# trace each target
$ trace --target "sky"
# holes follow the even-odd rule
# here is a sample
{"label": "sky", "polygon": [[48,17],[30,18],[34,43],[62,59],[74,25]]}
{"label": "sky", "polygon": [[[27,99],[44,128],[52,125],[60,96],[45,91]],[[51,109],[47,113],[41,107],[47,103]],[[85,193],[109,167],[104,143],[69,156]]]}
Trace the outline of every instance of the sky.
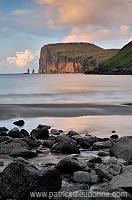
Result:
{"label": "sky", "polygon": [[132,0],[0,0],[0,73],[25,73],[29,67],[30,70],[34,69],[37,73],[39,65],[39,60],[41,47],[47,44],[62,42],[64,43],[69,42],[84,42],[93,43],[105,49],[114,48],[121,48],[130,41],[132,40]]}

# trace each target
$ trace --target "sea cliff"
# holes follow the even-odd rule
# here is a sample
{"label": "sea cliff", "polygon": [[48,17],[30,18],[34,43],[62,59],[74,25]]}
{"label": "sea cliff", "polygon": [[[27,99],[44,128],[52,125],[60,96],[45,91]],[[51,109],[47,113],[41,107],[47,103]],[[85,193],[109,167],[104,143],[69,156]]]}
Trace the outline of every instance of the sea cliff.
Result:
{"label": "sea cliff", "polygon": [[116,54],[119,51],[116,49],[112,49],[106,50],[95,45],[90,43],[55,43],[57,44],[52,44],[44,45],[41,49],[39,64],[39,68],[38,72],[41,73],[85,73],[85,72],[93,69],[98,67],[100,63],[101,63]]}

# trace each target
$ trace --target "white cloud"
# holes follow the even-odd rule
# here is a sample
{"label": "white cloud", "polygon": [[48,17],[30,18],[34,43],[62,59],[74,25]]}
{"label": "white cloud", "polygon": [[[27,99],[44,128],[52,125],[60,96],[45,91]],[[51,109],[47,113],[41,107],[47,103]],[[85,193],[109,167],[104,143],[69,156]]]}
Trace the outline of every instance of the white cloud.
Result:
{"label": "white cloud", "polygon": [[6,59],[8,63],[13,64],[14,64],[19,67],[23,67],[27,66],[30,62],[34,60],[34,58],[38,55],[36,54],[38,53],[34,54],[28,49],[27,49],[23,52],[16,52],[16,56],[14,57],[9,57]]}
{"label": "white cloud", "polygon": [[24,50],[26,51],[20,52],[16,52],[16,55],[12,57],[8,57],[3,59],[3,60],[0,61],[0,73],[23,73],[27,71],[27,68],[29,68],[31,72],[34,68],[36,73],[38,71],[39,61],[38,63],[40,52],[38,51],[32,51],[28,49]]}

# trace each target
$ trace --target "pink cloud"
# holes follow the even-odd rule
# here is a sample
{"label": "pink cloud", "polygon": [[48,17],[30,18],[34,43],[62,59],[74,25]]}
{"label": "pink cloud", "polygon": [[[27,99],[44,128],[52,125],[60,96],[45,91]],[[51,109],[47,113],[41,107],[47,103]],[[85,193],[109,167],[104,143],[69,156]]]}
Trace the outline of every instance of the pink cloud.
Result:
{"label": "pink cloud", "polygon": [[95,30],[97,29],[91,26],[89,26],[84,28],[73,28],[70,35],[64,38],[61,42],[65,42],[63,43],[70,42],[93,42],[101,40],[104,40],[124,38],[129,34],[129,26],[123,25],[124,26],[119,26],[121,27],[117,30],[107,29],[103,29]]}
{"label": "pink cloud", "polygon": [[34,0],[36,3],[41,4],[46,4],[47,6],[47,10],[48,8],[52,17],[53,10],[57,14],[52,18],[54,19],[54,23],[66,24],[71,25],[75,25],[90,24],[96,26],[108,26],[117,23],[122,24],[131,24],[132,3],[131,0],[65,0],[67,1],[59,0]]}

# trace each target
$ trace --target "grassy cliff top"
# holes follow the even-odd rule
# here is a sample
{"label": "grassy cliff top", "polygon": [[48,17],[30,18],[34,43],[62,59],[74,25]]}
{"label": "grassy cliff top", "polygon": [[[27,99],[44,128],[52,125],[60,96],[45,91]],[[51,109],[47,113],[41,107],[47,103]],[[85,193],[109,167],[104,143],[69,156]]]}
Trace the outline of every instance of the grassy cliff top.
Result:
{"label": "grassy cliff top", "polygon": [[101,64],[102,67],[132,67],[132,41],[130,42],[121,49],[117,54]]}
{"label": "grassy cliff top", "polygon": [[119,50],[117,49],[110,49],[106,50],[100,47],[90,43],[86,43],[80,42],[82,43],[63,43],[49,44],[48,47],[55,52],[57,52],[61,54],[59,55],[65,56],[71,58],[83,56],[86,57],[92,56],[96,59],[98,59],[102,61],[106,60],[115,55]]}

